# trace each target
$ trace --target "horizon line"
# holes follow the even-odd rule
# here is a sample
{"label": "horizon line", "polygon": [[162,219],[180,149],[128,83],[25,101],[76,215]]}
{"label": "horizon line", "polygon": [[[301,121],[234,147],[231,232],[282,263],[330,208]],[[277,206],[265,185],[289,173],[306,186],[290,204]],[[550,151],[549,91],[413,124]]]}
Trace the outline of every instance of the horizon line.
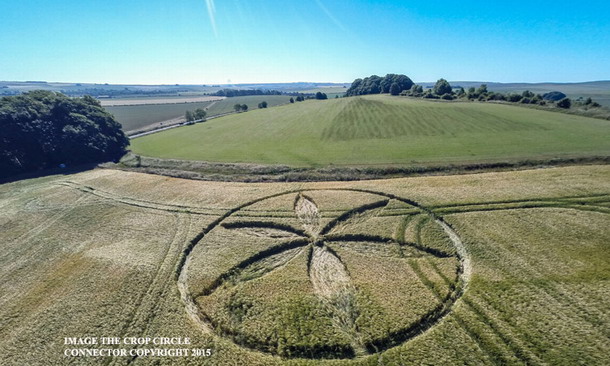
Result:
{"label": "horizon line", "polygon": [[[133,86],[209,86],[213,85],[224,86],[254,85],[263,84],[330,84],[350,84],[354,81],[347,82],[325,81],[299,81],[277,82],[251,82],[229,83],[154,83],[150,84],[142,83],[125,83],[95,82],[52,81],[38,80],[0,80],[0,83],[29,83],[33,84],[37,83],[56,84],[75,84],[98,85]],[[598,80],[572,81],[541,81],[537,82],[517,81],[504,82],[496,81],[472,80],[447,80],[451,83],[481,83],[504,84],[578,84],[604,82],[610,82],[610,79],[602,79]],[[427,84],[434,83],[437,81],[412,81],[416,84]]]}

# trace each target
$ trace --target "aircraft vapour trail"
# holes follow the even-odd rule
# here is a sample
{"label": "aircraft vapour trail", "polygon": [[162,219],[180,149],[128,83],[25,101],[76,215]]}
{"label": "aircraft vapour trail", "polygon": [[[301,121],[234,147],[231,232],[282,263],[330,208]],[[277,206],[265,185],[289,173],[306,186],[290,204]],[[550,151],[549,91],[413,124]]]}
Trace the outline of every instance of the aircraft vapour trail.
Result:
{"label": "aircraft vapour trail", "polygon": [[215,7],[214,0],[206,0],[206,3],[210,20],[211,25],[215,36],[217,36],[217,32],[215,18]]}
{"label": "aircraft vapour trail", "polygon": [[342,23],[325,7],[321,0],[316,0],[317,5],[321,8],[324,13],[338,26],[341,30],[346,31],[346,29]]}

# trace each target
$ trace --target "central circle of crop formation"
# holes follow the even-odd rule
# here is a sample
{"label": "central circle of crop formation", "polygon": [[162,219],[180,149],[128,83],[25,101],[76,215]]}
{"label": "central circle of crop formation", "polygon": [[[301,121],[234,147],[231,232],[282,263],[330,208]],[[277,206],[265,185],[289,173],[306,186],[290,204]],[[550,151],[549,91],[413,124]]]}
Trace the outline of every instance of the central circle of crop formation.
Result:
{"label": "central circle of crop formation", "polygon": [[452,229],[415,202],[386,193],[344,189],[340,190],[309,190],[285,193],[258,200],[235,209],[214,225],[191,250],[180,275],[188,299],[187,310],[198,312],[198,318],[206,328],[242,347],[287,358],[352,358],[377,353],[404,343],[423,333],[445,316],[462,293],[467,282],[462,254],[456,244],[459,240]]}

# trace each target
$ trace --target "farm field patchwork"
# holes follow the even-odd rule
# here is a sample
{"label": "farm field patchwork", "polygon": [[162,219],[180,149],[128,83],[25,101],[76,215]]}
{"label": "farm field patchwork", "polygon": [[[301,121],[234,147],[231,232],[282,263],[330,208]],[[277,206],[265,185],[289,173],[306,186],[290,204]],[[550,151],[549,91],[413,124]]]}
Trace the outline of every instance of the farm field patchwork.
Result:
{"label": "farm field patchwork", "polygon": [[182,118],[187,110],[194,110],[198,108],[206,108],[214,102],[197,102],[193,103],[179,103],[157,104],[126,105],[116,106],[104,106],[109,113],[113,114],[118,122],[121,123],[123,131],[136,131],[156,123],[166,121],[177,118]]}
{"label": "farm field patchwork", "polygon": [[267,101],[269,107],[289,103],[290,96],[282,96],[273,95],[269,96],[253,96],[226,98],[222,99],[218,97],[204,97],[218,99],[214,101],[180,103],[172,102],[168,102],[161,104],[146,104],[105,106],[106,110],[115,116],[118,122],[122,124],[124,131],[136,131],[157,123],[179,118],[183,118],[186,111],[189,110],[193,111],[198,108],[206,109],[208,117],[233,112],[233,106],[238,103],[248,105],[249,109],[257,109],[258,103],[263,101]]}
{"label": "farm field patchwork", "polygon": [[[171,130],[137,139],[132,142],[132,150],[141,155],[155,157],[224,162],[248,162],[309,167],[336,165],[373,165],[484,162],[508,160],[542,159],[560,157],[607,156],[610,152],[610,122],[608,121],[505,105],[486,103],[457,103],[433,102],[386,96],[367,96],[318,101],[309,101],[263,110],[228,116],[186,129]],[[215,104],[229,103],[229,99]]]}
{"label": "farm field patchwork", "polygon": [[[0,365],[65,365],[63,337],[86,335],[190,337],[193,348],[213,348],[209,358],[172,358],[172,364],[325,365],[465,364],[490,365],[605,365],[610,363],[610,201],[610,166],[602,165],[477,174],[350,182],[245,184],[194,181],[106,169],[26,180],[0,185],[0,240],[3,244],[0,265]],[[164,358],[87,358],[87,364],[148,365],[163,363]],[[38,352],[22,352],[35,346]]]}
{"label": "farm field patchwork", "polygon": [[128,106],[139,105],[162,104],[169,104],[174,103],[178,104],[185,103],[204,102],[208,102],[225,99],[224,97],[208,96],[197,96],[178,95],[174,96],[139,98],[138,97],[132,98],[120,98],[100,99],[102,106]]}

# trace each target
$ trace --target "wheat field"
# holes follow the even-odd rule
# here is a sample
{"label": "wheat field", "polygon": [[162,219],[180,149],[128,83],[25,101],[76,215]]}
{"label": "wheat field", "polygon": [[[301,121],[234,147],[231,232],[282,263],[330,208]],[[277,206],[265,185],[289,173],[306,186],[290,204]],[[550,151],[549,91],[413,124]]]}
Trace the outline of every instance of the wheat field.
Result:
{"label": "wheat field", "polygon": [[[0,185],[0,347],[0,365],[165,365],[318,365],[474,364],[479,365],[607,365],[610,361],[610,171],[609,166],[581,166],[507,172],[352,182],[246,184],[194,181],[106,169],[26,180]],[[210,357],[123,357],[73,358],[64,356],[64,338],[85,336],[150,337],[189,337],[189,348],[212,349]]]}

